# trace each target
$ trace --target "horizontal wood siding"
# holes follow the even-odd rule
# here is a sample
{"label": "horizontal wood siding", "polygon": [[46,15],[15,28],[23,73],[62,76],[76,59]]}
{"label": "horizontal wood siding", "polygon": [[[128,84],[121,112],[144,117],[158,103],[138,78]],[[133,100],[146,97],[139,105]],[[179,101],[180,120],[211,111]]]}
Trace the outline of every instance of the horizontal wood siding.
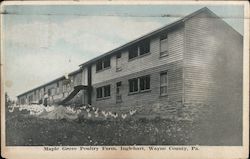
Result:
{"label": "horizontal wood siding", "polygon": [[123,50],[121,58],[122,70],[117,72],[116,69],[116,56],[112,56],[111,59],[111,67],[108,69],[98,72],[96,72],[96,66],[94,63],[92,66],[92,84],[96,84],[104,81],[114,79],[112,78],[117,78],[148,69],[163,65],[169,63],[181,60],[183,59],[184,45],[184,29],[182,25],[174,30],[168,32],[168,39],[169,55],[165,57],[160,58],[160,38],[159,36],[151,38],[150,41],[150,54],[135,59],[129,60],[128,59],[128,50]]}
{"label": "horizontal wood siding", "polygon": [[[181,102],[182,98],[183,88],[182,90],[183,82],[183,72],[182,60],[180,60],[175,62],[148,69],[125,76],[124,76],[96,84],[93,85],[92,105],[98,107],[103,110],[115,111],[120,112],[127,111],[130,109],[138,109],[142,110],[142,114],[144,113],[149,115],[153,105],[159,103],[164,103],[165,105],[170,101],[176,101]],[[131,95],[129,93],[129,85],[128,80],[132,78],[139,77],[146,75],[150,75],[150,91]],[[169,84],[168,91],[168,96],[160,96],[160,73],[163,71],[168,71],[168,80]],[[106,85],[111,85],[111,97],[107,99],[99,100],[96,99],[96,88],[102,86]],[[122,89],[121,93],[122,97],[122,103],[116,103],[116,82],[122,81]],[[165,111],[169,110],[173,111],[173,107],[167,107]]]}
{"label": "horizontal wood siding", "polygon": [[[70,90],[68,90],[68,93],[64,93],[63,90],[63,84],[64,78],[63,80],[59,80],[44,86],[44,87],[33,90],[33,91],[23,95],[19,97],[20,100],[18,101],[21,101],[21,99],[25,99],[25,104],[29,104],[28,100],[29,98],[29,96],[33,96],[33,98],[32,102],[37,102],[40,100],[44,99],[44,95],[48,93],[48,90],[53,88],[57,88],[57,82],[59,85],[59,92],[52,96],[49,96],[48,100],[49,104],[53,104],[53,103],[62,99],[70,93],[74,88],[74,86],[83,84],[88,85],[86,84],[87,80],[86,81],[87,76],[86,73],[87,73],[85,69],[83,72],[80,72],[73,75],[69,76],[70,81],[71,79]],[[73,100],[77,102],[79,101],[75,99],[74,99]],[[76,99],[83,100],[78,97],[78,98]],[[44,89],[45,87],[45,91],[44,93]],[[82,93],[80,92],[80,94],[84,94]],[[26,99],[27,97],[27,101]]]}
{"label": "horizontal wood siding", "polygon": [[195,101],[198,102],[204,102],[213,101],[217,102],[218,98],[218,92],[225,94],[227,92],[233,96],[232,90],[237,92],[241,92],[242,88],[242,36],[225,23],[221,19],[213,17],[209,14],[205,12],[203,12],[190,19],[185,22],[185,43],[184,66],[184,82],[185,102],[188,103]]}

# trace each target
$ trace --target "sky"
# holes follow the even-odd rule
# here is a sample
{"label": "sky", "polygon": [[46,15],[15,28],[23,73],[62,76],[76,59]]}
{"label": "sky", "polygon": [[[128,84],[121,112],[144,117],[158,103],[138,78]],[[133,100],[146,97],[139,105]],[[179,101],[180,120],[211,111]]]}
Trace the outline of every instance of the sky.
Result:
{"label": "sky", "polygon": [[[164,26],[181,18],[205,6],[203,5],[39,5],[10,5],[3,8],[3,12],[9,14],[3,14],[3,26],[2,30],[5,73],[5,90],[11,98],[15,98],[16,96],[33,88],[48,82],[65,74],[73,71],[79,68],[79,65],[95,57],[113,49],[147,33]],[[243,35],[243,6],[238,5],[236,6],[225,5],[221,6],[211,5],[208,8],[224,20],[237,31]]]}

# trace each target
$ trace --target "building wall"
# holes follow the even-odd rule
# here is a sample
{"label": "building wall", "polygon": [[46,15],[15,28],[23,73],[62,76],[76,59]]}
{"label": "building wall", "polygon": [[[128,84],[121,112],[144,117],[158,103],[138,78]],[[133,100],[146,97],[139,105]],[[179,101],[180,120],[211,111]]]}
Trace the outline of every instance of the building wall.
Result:
{"label": "building wall", "polygon": [[[48,97],[48,104],[54,104],[54,103],[59,101],[66,97],[73,91],[74,87],[75,86],[83,84],[87,85],[86,84],[86,70],[84,75],[82,72],[82,71],[79,72],[69,76],[69,81],[71,82],[67,85],[66,89],[62,87],[67,84],[64,83],[65,79],[61,79],[49,84],[42,87],[36,89],[23,95],[18,98],[20,104],[22,104],[21,102],[22,98],[23,99],[26,101],[23,104],[38,103],[39,101],[44,99],[44,95],[47,94],[49,89],[53,89],[53,91],[54,93]],[[76,102],[77,103],[81,103],[83,94],[83,90],[82,92],[78,93],[82,95],[77,95],[77,97],[72,100],[72,103]],[[29,96],[32,96],[32,101],[29,101]]]}
{"label": "building wall", "polygon": [[[160,36],[154,36],[150,41],[150,54],[145,55],[131,60],[128,59],[128,50],[123,50],[121,57],[122,68],[120,71],[116,71],[116,56],[111,56],[111,68],[98,72],[96,72],[96,66],[94,63],[92,66],[92,83],[93,87],[92,98],[92,105],[99,107],[103,110],[122,111],[127,111],[130,109],[137,109],[141,111],[140,113],[145,115],[152,114],[152,109],[155,109],[155,104],[163,103],[164,107],[164,112],[174,108],[166,106],[169,101],[182,102],[183,94],[183,69],[184,39],[184,30],[183,26],[178,26],[174,30],[168,31],[168,56],[160,57]],[[143,76],[144,75],[150,75],[151,81],[150,83],[151,87],[150,91],[145,92],[131,95],[129,93],[129,85],[128,80],[132,78]],[[168,96],[160,97],[160,75],[161,71],[168,71]],[[109,84],[111,85],[111,97],[107,99],[100,100],[96,98],[96,88],[107,85]],[[116,100],[116,82],[122,81],[122,102],[117,104]],[[157,109],[156,113],[163,110]],[[169,113],[165,112],[165,116]]]}
{"label": "building wall", "polygon": [[215,102],[222,100],[219,96],[219,94],[224,94],[225,96],[232,97],[236,96],[241,98],[242,90],[242,51],[243,45],[242,40],[242,36],[234,30],[219,18],[212,16],[206,12],[203,12],[185,22],[185,43],[184,66],[184,83],[185,101],[186,103],[195,102],[201,102],[205,103],[210,101]]}
{"label": "building wall", "polygon": [[[131,109],[137,109],[141,111],[139,114],[150,115],[150,111],[155,104],[163,103],[166,105],[167,101],[171,101],[182,102],[182,95],[183,91],[182,87],[183,83],[183,71],[182,66],[183,60],[178,60],[178,61],[148,69],[138,72],[116,78],[99,83],[93,85],[92,101],[92,105],[97,107],[103,110],[115,111],[120,112],[127,111]],[[129,94],[129,79],[139,77],[145,75],[150,75],[150,90],[145,92],[133,94]],[[168,72],[168,83],[169,81],[168,90],[168,96],[160,96],[160,74],[163,70]],[[96,88],[106,85],[111,85],[111,94],[110,98],[105,99],[101,100],[96,98]],[[117,104],[116,99],[116,82],[122,82],[121,93],[122,102]],[[164,110],[167,111],[168,107]]]}
{"label": "building wall", "polygon": [[27,100],[26,95],[24,95],[18,98],[18,102],[19,104],[23,104],[27,103],[26,98]]}
{"label": "building wall", "polygon": [[92,66],[92,84],[97,84],[104,81],[114,79],[112,78],[117,78],[148,69],[152,68],[183,59],[184,47],[184,29],[183,27],[179,27],[174,30],[168,32],[169,53],[168,51],[169,55],[161,58],[160,55],[160,36],[154,37],[150,40],[150,54],[144,56],[129,60],[128,57],[128,50],[125,50],[120,53],[122,53],[121,58],[121,68],[122,70],[117,72],[116,69],[116,56],[112,56],[111,59],[111,67],[108,69],[102,71],[96,72],[96,66],[94,63]]}

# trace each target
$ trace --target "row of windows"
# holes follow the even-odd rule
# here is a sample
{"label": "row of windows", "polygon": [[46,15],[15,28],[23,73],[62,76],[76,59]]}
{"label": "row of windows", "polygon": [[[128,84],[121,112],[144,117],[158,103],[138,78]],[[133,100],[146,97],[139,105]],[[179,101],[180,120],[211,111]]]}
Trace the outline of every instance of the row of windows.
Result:
{"label": "row of windows", "polygon": [[[128,59],[130,60],[144,55],[150,53],[150,40],[145,40],[136,45],[135,45],[129,49],[128,54]],[[168,37],[167,33],[160,35],[160,57],[162,57],[168,55]],[[110,56],[108,56],[101,59],[96,62],[96,72],[97,72],[106,68],[109,68],[110,66]],[[121,53],[119,53],[116,55],[116,59],[117,71],[120,71],[121,69],[121,64],[120,60],[121,56]]]}
{"label": "row of windows", "polygon": [[[129,93],[144,92],[142,91],[150,90],[150,75],[145,75],[147,76],[136,77],[138,78],[133,78],[128,80],[129,84]],[[162,96],[167,95],[168,83],[168,77],[167,72],[164,72],[160,73],[160,95]],[[111,93],[111,86],[109,85],[105,85],[107,86],[104,86],[96,88],[97,95],[97,99],[100,98],[110,97]],[[121,90],[122,82],[117,82],[116,85],[116,94],[119,95]]]}
{"label": "row of windows", "polygon": [[[62,89],[62,92],[67,92],[71,91],[72,87],[70,83],[69,84],[68,80],[64,80],[63,83],[62,88],[60,88],[59,86],[59,82],[57,82],[57,86],[54,88],[50,88],[47,90],[48,96],[53,96],[61,93],[60,89],[61,90]],[[28,96],[28,99],[30,102],[37,98],[39,99],[43,97],[46,93],[45,88],[41,89],[40,91],[36,91],[34,92],[34,96],[32,95]]]}

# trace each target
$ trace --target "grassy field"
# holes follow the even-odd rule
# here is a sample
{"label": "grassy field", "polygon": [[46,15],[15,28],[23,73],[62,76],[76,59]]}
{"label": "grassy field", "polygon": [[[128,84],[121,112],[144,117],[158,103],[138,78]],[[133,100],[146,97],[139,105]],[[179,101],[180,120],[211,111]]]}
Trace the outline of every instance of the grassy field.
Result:
{"label": "grassy field", "polygon": [[55,120],[41,119],[18,113],[12,113],[7,116],[6,127],[7,136],[6,141],[8,145],[24,146],[25,145],[40,145],[38,146],[47,145],[71,145],[69,146],[78,145],[185,145],[190,143],[190,134],[192,134],[192,123],[187,121],[173,121],[161,119],[148,120],[144,119],[136,120],[112,120],[99,121],[85,120],[76,120],[72,121],[66,120]]}
{"label": "grassy field", "polygon": [[153,119],[139,118],[131,118],[124,120],[120,119],[110,120],[95,120],[80,118],[75,119],[77,120],[59,120],[43,119],[30,116],[27,111],[15,111],[12,113],[6,112],[6,144],[9,146],[45,146],[52,146],[97,145],[99,146],[104,145],[197,145],[220,146],[224,145],[229,146],[237,146],[242,145],[242,121],[239,115],[229,114],[228,108],[223,110],[215,109],[209,113],[205,113],[201,114],[199,119],[195,120],[174,120],[157,118]]}

